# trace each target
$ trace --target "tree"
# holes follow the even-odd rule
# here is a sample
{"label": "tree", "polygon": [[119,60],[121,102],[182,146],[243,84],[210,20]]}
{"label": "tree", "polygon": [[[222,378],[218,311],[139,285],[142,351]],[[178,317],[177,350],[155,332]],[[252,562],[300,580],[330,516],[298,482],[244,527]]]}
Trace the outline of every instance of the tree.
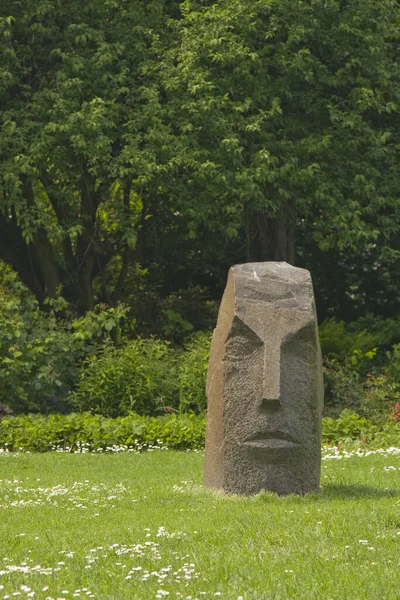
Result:
{"label": "tree", "polygon": [[151,273],[151,284],[165,296],[189,285],[221,285],[228,267],[233,261],[283,259],[306,266],[313,248],[345,257],[377,247],[390,254],[392,265],[398,256],[399,208],[398,177],[400,72],[397,59],[399,8],[393,0],[253,0],[189,1],[179,6],[178,0],[96,0],[64,2],[60,0],[16,1],[12,6],[0,0],[0,21],[2,134],[0,144],[0,258],[12,266],[41,302],[60,293],[83,313],[99,300],[111,304],[135,291],[131,284],[137,266]]}
{"label": "tree", "polygon": [[[160,0],[144,3],[139,0],[91,0],[83,3],[77,0],[66,3],[61,0],[16,1],[13,5],[0,0],[0,29],[2,74],[0,92],[2,123],[0,182],[0,258],[12,266],[40,301],[60,293],[82,311],[92,308],[95,302],[93,280],[98,278],[102,299],[109,302],[118,299],[130,262],[135,260],[134,254],[141,225],[150,212],[146,202],[146,188],[150,177],[157,169],[156,155],[162,150],[165,131],[157,116],[159,108],[158,90],[148,73],[154,59],[154,43],[162,32],[167,16],[173,15],[178,3]],[[106,279],[107,267],[113,274],[113,288]]]}
{"label": "tree", "polygon": [[296,228],[301,225],[322,250],[351,248],[357,250],[377,241],[397,252],[394,241],[399,231],[399,185],[398,181],[400,73],[397,56],[400,15],[397,2],[386,0],[378,3],[372,0],[222,0],[217,3],[186,0],[183,5],[184,19],[175,24],[176,46],[167,55],[163,65],[164,83],[169,99],[169,113],[177,140],[173,163],[179,190],[188,205],[191,196],[197,198],[191,207],[194,222],[224,224],[226,234],[233,236],[245,228],[249,260],[296,260]]}

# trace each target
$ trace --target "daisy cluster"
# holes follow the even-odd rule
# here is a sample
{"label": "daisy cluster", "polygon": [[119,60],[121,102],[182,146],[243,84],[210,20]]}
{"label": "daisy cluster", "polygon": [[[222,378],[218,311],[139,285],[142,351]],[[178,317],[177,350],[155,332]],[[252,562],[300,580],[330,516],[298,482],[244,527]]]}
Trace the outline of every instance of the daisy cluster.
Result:
{"label": "daisy cluster", "polygon": [[[133,445],[115,444],[102,447],[94,448],[91,443],[77,441],[73,446],[61,444],[51,444],[49,447],[49,451],[58,453],[79,454],[87,453],[102,454],[108,454],[129,453],[140,454],[144,452],[163,451],[168,450],[168,448],[162,440],[156,440],[154,444],[149,444],[135,440]],[[29,454],[32,452],[24,450],[21,446],[17,451],[11,451],[6,447],[0,448],[0,455],[5,456],[17,456],[21,453]]]}
{"label": "daisy cluster", "polygon": [[[162,539],[177,539],[187,536],[183,531],[168,531],[165,526],[161,526],[152,533],[148,527],[143,529],[143,542],[130,545],[115,543],[105,546],[97,546],[84,553],[78,549],[67,549],[59,551],[60,559],[51,567],[38,565],[28,557],[19,564],[15,564],[10,557],[0,558],[0,582],[5,576],[9,585],[12,580],[12,575],[25,576],[27,582],[15,589],[6,590],[4,585],[0,584],[0,600],[10,600],[15,597],[28,598],[36,598],[42,600],[68,600],[74,598],[102,598],[88,585],[72,589],[62,589],[54,593],[58,578],[69,570],[74,570],[76,564],[84,558],[83,573],[94,570],[106,569],[110,576],[120,581],[124,580],[133,590],[137,590],[138,585],[149,587],[145,597],[150,599],[173,598],[188,600],[197,600],[201,598],[221,596],[221,592],[201,590],[194,595],[189,592],[192,583],[206,581],[199,572],[195,563],[189,554],[184,554],[178,550],[168,553],[168,561],[163,558]],[[26,537],[23,532],[16,537]],[[238,596],[237,600],[243,600],[243,596]],[[43,579],[49,583],[43,586]]]}
{"label": "daisy cluster", "polygon": [[353,450],[349,451],[344,449],[341,445],[337,446],[322,446],[322,460],[337,459],[346,459],[354,457],[366,457],[370,456],[375,455],[386,457],[400,457],[400,448],[394,447],[390,447],[386,449],[366,450],[368,449],[360,448]]}
{"label": "daisy cluster", "polygon": [[159,450],[169,450],[162,440],[158,440],[153,444],[149,444],[135,440],[133,445],[116,444],[98,448],[94,450],[91,444],[78,441],[74,446],[65,446],[60,444],[51,446],[51,450],[60,453],[85,453],[94,452],[98,454],[106,453],[111,454],[128,452],[137,454],[145,452],[151,452]]}
{"label": "daisy cluster", "polygon": [[121,482],[112,486],[105,484],[91,484],[88,480],[81,482],[75,482],[70,485],[60,484],[52,487],[32,486],[25,487],[19,479],[6,480],[0,480],[0,487],[4,487],[4,491],[0,496],[0,509],[12,509],[36,506],[49,506],[58,507],[68,511],[85,510],[89,507],[94,508],[115,507],[115,504],[126,498],[127,490]]}

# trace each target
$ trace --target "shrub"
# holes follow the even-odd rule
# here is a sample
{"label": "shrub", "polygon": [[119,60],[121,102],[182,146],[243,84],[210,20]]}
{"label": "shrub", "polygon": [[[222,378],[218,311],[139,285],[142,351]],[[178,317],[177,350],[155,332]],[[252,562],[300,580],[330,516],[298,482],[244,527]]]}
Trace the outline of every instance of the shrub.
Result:
{"label": "shrub", "polygon": [[11,407],[17,413],[40,412],[44,414],[55,412],[69,413],[73,408],[83,411],[90,410],[106,416],[122,416],[133,410],[142,414],[159,414],[167,409],[201,412],[205,407],[205,380],[208,358],[209,338],[208,334],[199,334],[189,341],[184,351],[174,350],[165,342],[154,339],[125,341],[123,346],[118,345],[119,324],[126,314],[126,307],[108,308],[100,305],[79,319],[70,314],[64,299],[49,300],[47,313],[43,312],[36,301],[11,270],[0,265],[0,402]]}
{"label": "shrub", "polygon": [[[126,416],[113,419],[89,413],[73,413],[68,415],[55,414],[46,416],[30,414],[4,418],[0,423],[0,449],[12,451],[24,450],[25,451],[44,452],[57,449],[67,451],[116,451],[129,448],[139,451],[152,447],[165,447],[178,450],[199,449],[204,448],[205,438],[205,415],[173,414],[156,417],[142,416],[132,413]],[[338,419],[323,418],[322,442],[335,444],[352,441],[359,444],[371,444],[377,447],[398,446],[400,442],[400,421],[390,417],[385,425],[379,429],[373,421],[346,409],[340,415]]]}
{"label": "shrub", "polygon": [[361,331],[367,331],[371,334],[376,337],[377,341],[376,345],[381,346],[387,349],[395,344],[400,342],[400,318],[386,318],[369,314],[367,316],[361,317],[348,325],[349,332],[358,333]]}
{"label": "shrub", "polygon": [[385,374],[376,375],[369,373],[363,385],[364,391],[361,406],[361,412],[368,417],[373,419],[378,423],[383,425],[387,420],[388,416],[394,408],[396,404],[400,399],[400,386]]}
{"label": "shrub", "polygon": [[396,414],[386,414],[386,418],[385,422],[378,423],[372,419],[367,418],[356,413],[348,409],[344,409],[337,419],[329,418],[323,418],[322,423],[322,440],[324,444],[330,444],[347,443],[351,441],[363,446],[372,445],[377,448],[380,448],[400,445],[400,422],[395,418]]}
{"label": "shrub", "polygon": [[[7,404],[17,411],[40,410],[49,402],[49,398],[54,396],[63,399],[68,391],[70,380],[74,378],[73,366],[70,361],[70,351],[63,356],[63,350],[66,344],[54,318],[50,314],[47,319],[40,310],[36,301],[18,281],[12,271],[2,266],[0,289],[0,402]],[[64,365],[64,377],[60,376],[60,358]]]}
{"label": "shrub", "polygon": [[0,402],[8,405],[16,412],[34,412],[67,411],[72,410],[67,398],[79,379],[79,366],[84,357],[93,352],[101,340],[110,335],[124,315],[125,307],[109,308],[99,306],[80,319],[68,314],[68,307],[63,299],[49,301],[47,314],[43,312],[34,298],[18,280],[11,270],[1,266],[0,271]]}
{"label": "shrub", "polygon": [[184,289],[179,289],[160,301],[161,332],[163,336],[175,343],[182,344],[188,338],[188,334],[193,334],[193,332],[212,329],[216,321],[218,309],[218,305],[209,299],[208,289],[199,286],[195,286]]}
{"label": "shrub", "polygon": [[358,439],[361,441],[373,437],[378,430],[378,427],[371,421],[365,418],[348,409],[342,411],[337,419],[329,418],[324,418],[323,422],[322,439],[323,443],[334,443],[348,439]]}
{"label": "shrub", "polygon": [[391,416],[394,422],[400,422],[400,402],[397,402],[391,412]]}
{"label": "shrub", "polygon": [[[162,291],[160,287],[160,274],[163,279],[164,274],[149,273],[147,269],[131,264],[124,285],[124,303],[129,304],[129,314],[134,323],[135,333],[147,338],[152,335],[165,339],[176,345],[182,345],[194,332],[208,330],[215,326],[218,310],[218,303],[212,300],[208,289],[199,285],[191,286],[173,291],[167,296],[162,297]],[[109,273],[108,277],[113,274]]]}
{"label": "shrub", "polygon": [[376,423],[383,425],[386,421],[390,412],[400,400],[400,384],[387,374],[368,373],[364,379],[348,360],[341,364],[337,360],[324,358],[325,407],[325,413],[335,417],[345,408],[350,409],[365,417],[373,419]]}
{"label": "shrub", "polygon": [[125,346],[118,348],[110,344],[105,344],[99,353],[88,358],[82,366],[78,384],[70,398],[77,410],[82,411],[90,410],[98,414],[109,417],[115,417],[125,415],[131,410],[144,415],[153,415],[165,411],[167,407],[178,408],[178,386],[176,354],[167,343],[153,338],[146,340],[140,338],[126,342]]}
{"label": "shrub", "polygon": [[345,408],[349,408],[356,411],[360,410],[363,400],[363,388],[359,373],[355,369],[349,362],[341,363],[337,359],[331,358],[325,358],[323,362],[324,372],[325,398],[325,409],[336,416]]}
{"label": "shrub", "polygon": [[333,319],[326,319],[319,327],[319,335],[322,353],[324,356],[334,358],[342,362],[347,358],[352,356],[355,352],[360,351],[364,355],[374,349],[379,344],[380,338],[379,333],[370,333],[365,330],[357,331],[353,331],[346,325],[344,321],[336,321]]}
{"label": "shrub", "polygon": [[88,413],[74,413],[69,415],[29,415],[3,419],[0,423],[0,448],[14,451],[18,450],[44,452],[54,449],[74,451],[81,449],[93,451],[131,447],[138,450],[151,446],[165,447],[181,450],[203,448],[205,438],[205,415],[165,415],[157,418],[145,417],[132,413],[127,416],[114,419]]}
{"label": "shrub", "polygon": [[390,351],[386,353],[387,362],[383,370],[386,375],[389,376],[392,381],[400,385],[400,344],[395,344]]}
{"label": "shrub", "polygon": [[200,413],[206,409],[206,382],[211,341],[211,333],[200,332],[191,339],[187,344],[184,351],[179,355],[179,410],[182,412],[191,412]]}

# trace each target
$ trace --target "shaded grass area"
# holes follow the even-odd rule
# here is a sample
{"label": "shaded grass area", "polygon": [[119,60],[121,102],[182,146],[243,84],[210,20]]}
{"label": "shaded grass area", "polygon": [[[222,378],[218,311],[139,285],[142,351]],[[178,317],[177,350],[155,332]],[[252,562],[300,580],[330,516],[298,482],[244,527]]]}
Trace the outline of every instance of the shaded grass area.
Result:
{"label": "shaded grass area", "polygon": [[322,461],[322,489],[304,497],[291,496],[281,497],[265,492],[250,498],[231,496],[205,490],[202,486],[202,453],[156,452],[151,453],[107,455],[84,454],[0,455],[0,504],[1,512],[0,545],[0,598],[94,598],[104,600],[144,600],[156,598],[216,598],[252,600],[282,599],[398,599],[400,586],[400,455],[372,455]]}

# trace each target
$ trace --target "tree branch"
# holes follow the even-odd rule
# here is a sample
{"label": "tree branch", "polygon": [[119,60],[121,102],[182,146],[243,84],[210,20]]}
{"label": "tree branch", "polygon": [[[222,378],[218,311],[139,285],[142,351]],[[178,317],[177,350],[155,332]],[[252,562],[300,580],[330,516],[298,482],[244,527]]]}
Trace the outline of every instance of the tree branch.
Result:
{"label": "tree branch", "polygon": [[[41,177],[41,181],[46,191],[48,197],[58,221],[59,224],[63,230],[66,230],[68,226],[68,216],[56,190],[56,186],[53,181],[51,181],[47,174]],[[75,258],[70,238],[67,233],[62,241],[63,253],[67,271],[71,274],[75,271],[76,267]]]}

